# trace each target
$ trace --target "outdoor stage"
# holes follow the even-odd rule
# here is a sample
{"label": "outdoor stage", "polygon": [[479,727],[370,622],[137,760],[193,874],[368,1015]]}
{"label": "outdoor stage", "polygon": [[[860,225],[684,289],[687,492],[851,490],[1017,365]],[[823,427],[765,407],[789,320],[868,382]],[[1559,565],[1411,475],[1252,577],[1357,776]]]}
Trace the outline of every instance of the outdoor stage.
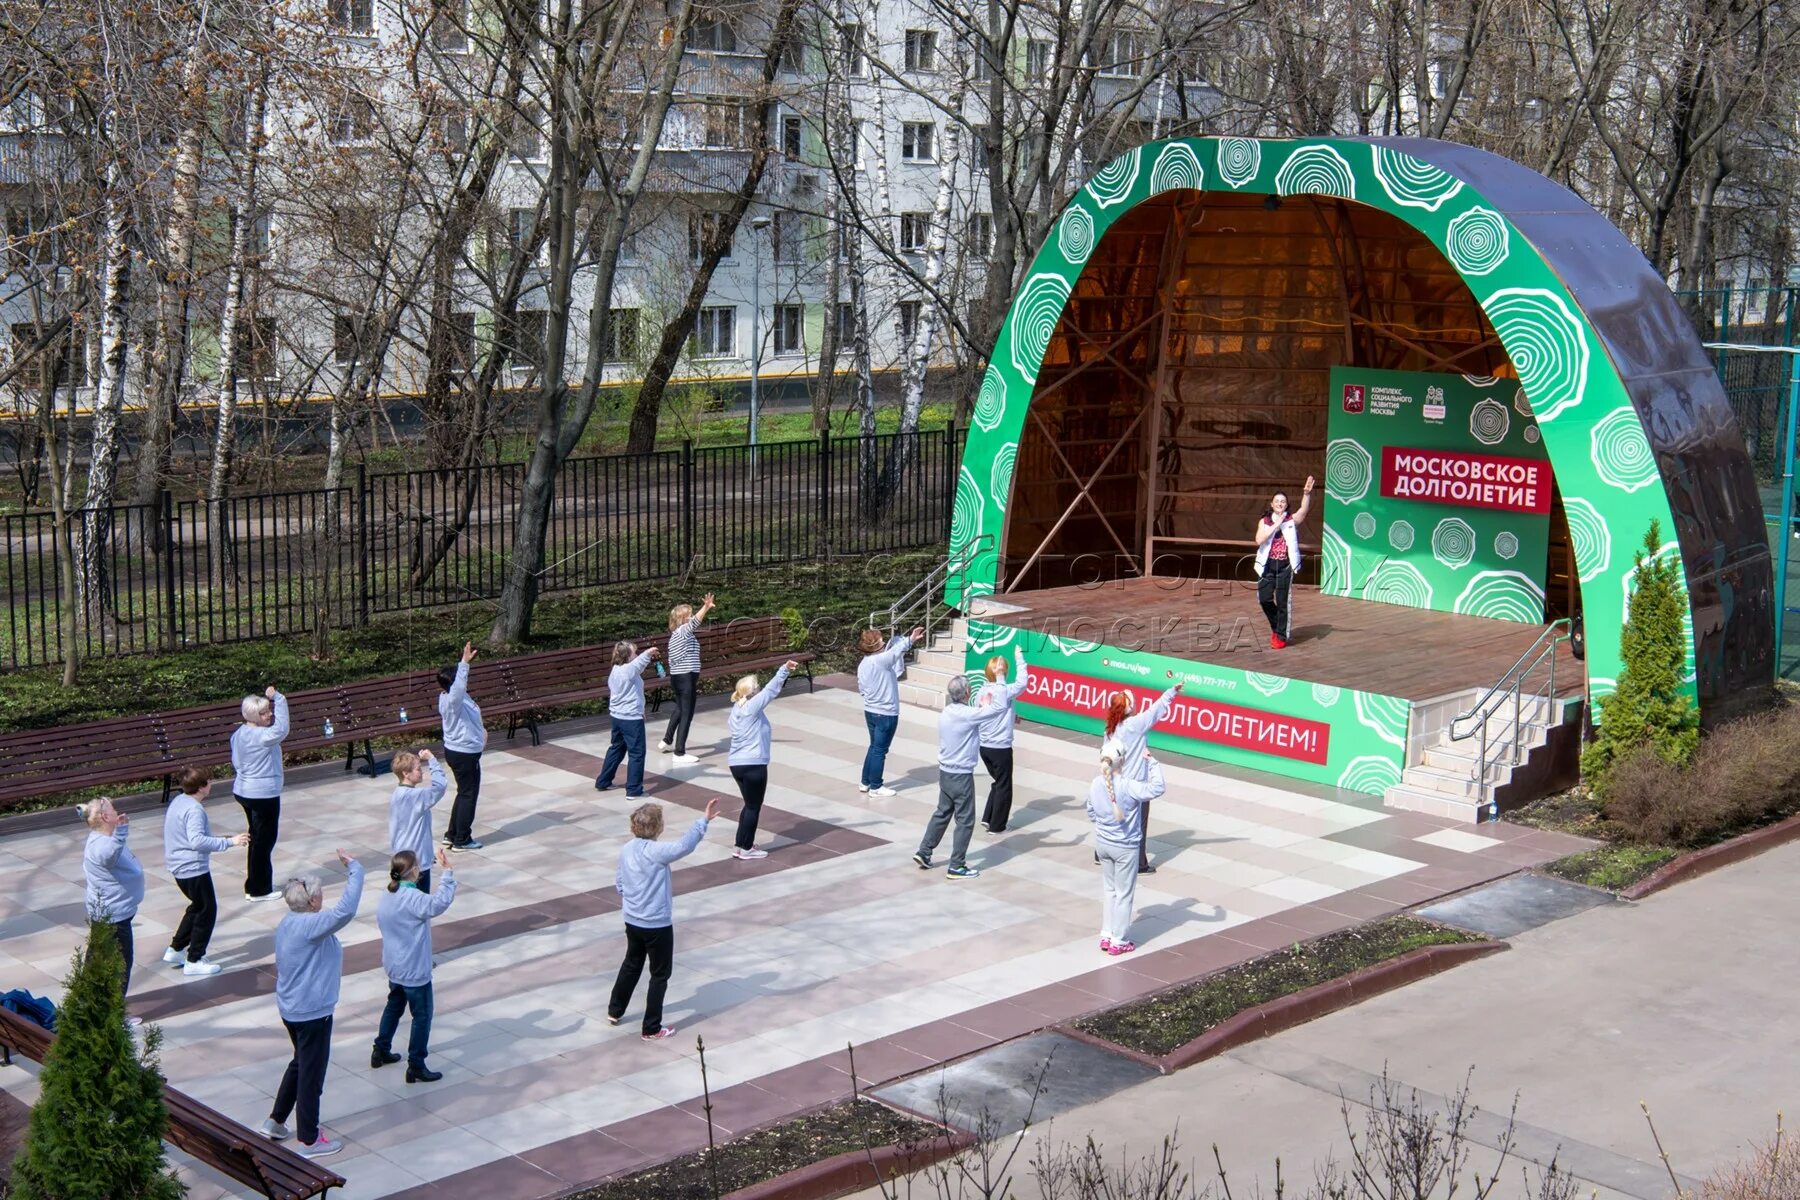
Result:
{"label": "outdoor stage", "polygon": [[[1123,688],[1145,703],[1178,679],[1185,685],[1172,714],[1151,737],[1152,746],[1380,795],[1393,786],[1443,729],[1530,650],[1549,626],[1326,595],[1310,585],[1294,588],[1293,642],[1283,651],[1269,648],[1267,625],[1250,582],[1154,577],[1018,592],[970,600],[967,670],[978,671],[990,655],[1024,647],[1033,682],[1019,702],[1021,715],[1067,728],[1098,732],[1107,693]],[[1563,698],[1581,697],[1585,673],[1565,642],[1557,649],[1556,692]],[[1531,680],[1536,689],[1548,684],[1548,663]]]}

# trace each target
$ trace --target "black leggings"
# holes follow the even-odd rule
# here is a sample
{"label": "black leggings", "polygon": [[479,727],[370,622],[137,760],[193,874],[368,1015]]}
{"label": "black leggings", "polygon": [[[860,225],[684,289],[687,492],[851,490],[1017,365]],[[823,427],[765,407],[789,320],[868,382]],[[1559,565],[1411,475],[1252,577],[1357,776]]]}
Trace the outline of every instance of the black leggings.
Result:
{"label": "black leggings", "polygon": [[686,742],[696,706],[698,677],[698,672],[672,673],[669,677],[674,693],[674,705],[662,741],[673,745],[674,754],[686,754]]}
{"label": "black leggings", "polygon": [[1258,584],[1258,596],[1260,604],[1269,622],[1272,633],[1284,640],[1288,638],[1291,625],[1291,609],[1290,602],[1293,574],[1289,562],[1272,558],[1266,562]]}
{"label": "black leggings", "polygon": [[739,788],[744,804],[738,820],[736,846],[745,850],[753,848],[762,805],[768,782],[768,769],[766,763],[761,765],[731,766],[730,771]]}
{"label": "black leggings", "polygon": [[189,902],[169,946],[176,951],[186,951],[187,962],[198,963],[204,958],[216,923],[218,909],[215,889],[210,872],[193,877],[177,879],[176,885]]}
{"label": "black leggings", "polygon": [[253,897],[265,896],[273,892],[273,853],[279,834],[280,798],[253,799],[233,795],[245,812],[250,837],[246,868],[245,895]]}

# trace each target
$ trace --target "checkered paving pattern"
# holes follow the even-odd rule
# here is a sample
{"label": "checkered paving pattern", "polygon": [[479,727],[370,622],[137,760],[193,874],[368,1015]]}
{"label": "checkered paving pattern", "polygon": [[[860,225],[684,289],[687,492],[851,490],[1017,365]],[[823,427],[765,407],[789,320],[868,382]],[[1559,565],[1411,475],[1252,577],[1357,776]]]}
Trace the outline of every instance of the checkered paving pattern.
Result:
{"label": "checkered paving pattern", "polygon": [[[652,752],[648,785],[676,831],[714,795],[726,796],[721,819],[696,854],[677,865],[676,959],[665,1018],[679,1035],[658,1045],[638,1040],[635,1011],[616,1029],[603,1012],[623,942],[612,877],[630,803],[590,785],[607,741],[603,722],[570,722],[537,747],[496,737],[487,756],[477,832],[487,849],[456,857],[459,897],[436,926],[436,1007],[431,1060],[443,1082],[406,1086],[401,1068],[368,1069],[368,1049],[386,988],[373,912],[392,784],[326,767],[295,770],[284,797],[277,874],[319,871],[333,900],[342,881],[333,850],[341,845],[372,869],[362,912],[342,936],[347,962],[323,1107],[325,1126],[348,1145],[330,1164],[350,1181],[345,1197],[542,1197],[705,1145],[696,1039],[701,1036],[720,1137],[850,1093],[851,1044],[859,1083],[877,1084],[1310,937],[1454,892],[1579,848],[1577,840],[1508,826],[1457,828],[1434,818],[1370,808],[1370,799],[1163,755],[1169,793],[1151,806],[1151,854],[1159,871],[1139,881],[1134,956],[1111,960],[1095,948],[1101,901],[1083,802],[1097,759],[1092,740],[1022,723],[1017,740],[1013,827],[992,837],[978,828],[969,860],[983,876],[962,883],[908,861],[935,800],[935,713],[906,708],[887,768],[898,796],[872,799],[855,789],[866,736],[857,696],[838,680],[789,690],[771,709],[776,739],[758,863],[730,859],[736,792],[725,765],[724,712],[703,703],[690,746],[700,765],[677,769]],[[132,841],[151,881],[139,918],[132,1009],[165,1029],[164,1067],[173,1084],[250,1126],[265,1116],[289,1048],[273,1006],[272,930],[282,906],[241,901],[241,859],[214,856],[222,913],[211,956],[226,972],[194,981],[156,962],[184,903],[162,866],[159,812],[136,816]],[[0,982],[56,995],[82,925],[81,832],[73,826],[0,840]],[[240,1194],[226,1179],[183,1161],[196,1200]],[[215,833],[242,827],[229,796],[212,804]],[[0,1084],[28,1103],[36,1085],[16,1068]]]}

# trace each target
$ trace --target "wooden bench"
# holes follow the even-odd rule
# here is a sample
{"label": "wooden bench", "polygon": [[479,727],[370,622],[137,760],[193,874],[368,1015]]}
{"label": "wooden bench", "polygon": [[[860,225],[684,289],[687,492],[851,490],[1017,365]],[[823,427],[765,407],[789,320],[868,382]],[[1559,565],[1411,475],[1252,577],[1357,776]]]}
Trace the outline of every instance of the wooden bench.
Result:
{"label": "wooden bench", "polygon": [[[160,776],[167,801],[176,775],[189,766],[211,770],[230,761],[230,736],[242,721],[238,702],[227,702],[0,735],[0,807],[44,794],[143,782]],[[433,669],[294,693],[289,696],[290,732],[283,749],[287,755],[342,745],[348,771],[362,758],[365,772],[378,773],[372,740],[417,733],[422,741],[441,726],[437,706],[440,689]],[[472,663],[469,688],[487,719],[507,717],[509,738],[524,727],[539,744],[538,717],[551,709],[607,699],[612,644],[485,660]],[[704,679],[768,669],[792,658],[803,663],[811,689],[813,654],[787,650],[789,635],[780,617],[761,617],[702,625],[699,633]],[[669,689],[667,677],[652,670],[645,675],[646,692],[657,705]],[[640,650],[655,646],[666,651],[667,633],[636,639]]]}
{"label": "wooden bench", "polygon": [[[169,1120],[164,1139],[190,1156],[274,1200],[303,1200],[346,1185],[343,1177],[266,1138],[165,1084],[164,1098]],[[0,1009],[0,1054],[9,1066],[13,1052],[42,1064],[54,1041],[54,1035],[8,1010]]]}

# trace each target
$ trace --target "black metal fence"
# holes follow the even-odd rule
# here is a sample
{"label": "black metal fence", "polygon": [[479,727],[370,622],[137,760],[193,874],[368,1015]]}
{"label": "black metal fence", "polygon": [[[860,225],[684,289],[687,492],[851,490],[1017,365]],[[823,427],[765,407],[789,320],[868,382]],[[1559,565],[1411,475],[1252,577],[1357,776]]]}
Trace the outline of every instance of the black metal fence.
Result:
{"label": "black metal fence", "polygon": [[[216,503],[164,495],[158,504],[120,506],[103,515],[76,512],[61,537],[50,512],[0,516],[0,576],[9,606],[0,634],[0,670],[60,663],[71,632],[85,658],[226,643],[310,632],[320,623],[359,625],[378,615],[497,597],[504,580],[527,467],[517,462],[457,470],[366,473],[345,487],[231,497]],[[557,479],[539,587],[545,593],[678,575],[692,568],[728,568],[920,548],[946,542],[964,434],[953,427],[939,431],[706,448],[570,459]]]}

